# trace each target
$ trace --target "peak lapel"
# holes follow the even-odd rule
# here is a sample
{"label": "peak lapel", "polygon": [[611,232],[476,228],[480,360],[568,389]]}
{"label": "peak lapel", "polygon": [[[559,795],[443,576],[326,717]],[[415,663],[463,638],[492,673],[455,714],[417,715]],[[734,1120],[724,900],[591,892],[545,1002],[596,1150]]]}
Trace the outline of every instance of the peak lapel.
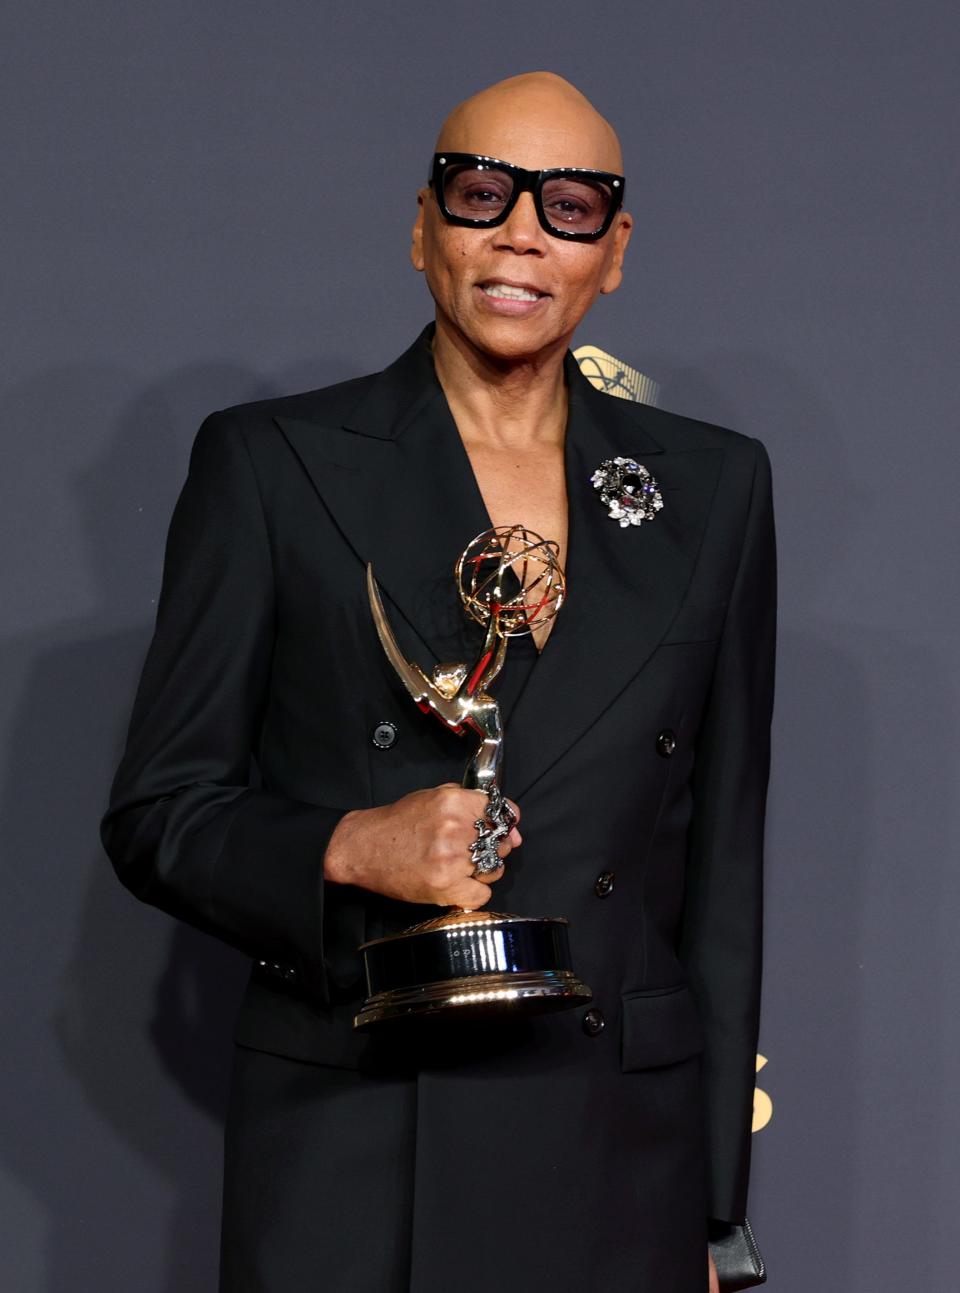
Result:
{"label": "peak lapel", "polygon": [[[722,451],[665,452],[642,427],[641,408],[595,391],[568,357],[567,372],[570,400],[565,456],[569,514],[567,599],[512,716],[505,742],[506,790],[519,799],[597,719],[641,669],[667,631],[679,607],[692,574],[717,480]],[[610,519],[589,478],[602,460],[619,455],[630,456],[648,467],[659,483],[665,506],[653,521],[623,528]]]}
{"label": "peak lapel", "polygon": [[436,660],[461,659],[468,627],[453,584],[456,559],[473,536],[489,527],[488,517],[462,442],[434,372],[428,329],[400,359],[376,378],[360,404],[351,413],[344,428],[282,418],[278,422],[331,515],[358,557],[357,578],[363,584],[365,563],[370,562],[381,588],[407,624],[390,622],[427,672]]}

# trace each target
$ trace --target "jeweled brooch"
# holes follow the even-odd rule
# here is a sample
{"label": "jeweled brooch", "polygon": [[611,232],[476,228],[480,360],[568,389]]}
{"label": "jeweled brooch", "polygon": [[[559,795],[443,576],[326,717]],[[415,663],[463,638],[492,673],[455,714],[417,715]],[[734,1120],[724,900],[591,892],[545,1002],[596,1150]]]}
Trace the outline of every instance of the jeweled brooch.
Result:
{"label": "jeweled brooch", "polygon": [[639,525],[644,521],[654,519],[664,505],[657,482],[647,468],[630,458],[618,457],[602,461],[590,478],[595,489],[599,491],[601,500],[608,509],[608,516],[619,522],[620,526]]}

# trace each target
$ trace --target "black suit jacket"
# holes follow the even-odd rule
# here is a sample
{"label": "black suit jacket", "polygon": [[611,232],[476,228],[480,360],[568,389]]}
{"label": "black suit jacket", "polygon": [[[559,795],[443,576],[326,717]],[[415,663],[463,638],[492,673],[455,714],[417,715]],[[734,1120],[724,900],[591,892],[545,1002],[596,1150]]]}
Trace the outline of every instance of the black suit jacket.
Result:
{"label": "black suit jacket", "polygon": [[[477,643],[452,587],[452,566],[467,541],[491,523],[433,369],[429,330],[386,372],[305,394],[212,414],[199,431],[170,528],[156,625],[101,835],[121,879],[136,895],[249,953],[255,963],[236,1032],[245,1045],[328,1065],[362,1067],[368,1042],[350,1026],[363,993],[357,944],[415,922],[425,911],[323,881],[321,858],[344,811],[392,801],[410,790],[459,778],[468,752],[464,743],[410,703],[379,647],[366,599],[364,566],[372,561],[400,645],[427,670],[435,660],[472,660]],[[774,552],[768,460],[760,443],[732,432],[600,394],[567,358],[570,411],[565,454],[569,502],[568,599],[508,725],[503,788],[521,804],[525,839],[495,890],[497,910],[569,916],[576,967],[619,1036],[624,1071],[674,1063],[703,1049],[711,1216],[737,1222],[745,1211],[760,990],[762,840],[773,682]],[[665,506],[654,521],[623,529],[610,519],[588,479],[601,460],[621,453],[639,459],[658,480]],[[575,1063],[585,1041],[574,1019],[556,1015],[539,1041]],[[396,724],[400,737],[388,751],[374,747],[370,733],[384,719]],[[603,870],[615,873],[614,893],[598,902],[593,881]]]}

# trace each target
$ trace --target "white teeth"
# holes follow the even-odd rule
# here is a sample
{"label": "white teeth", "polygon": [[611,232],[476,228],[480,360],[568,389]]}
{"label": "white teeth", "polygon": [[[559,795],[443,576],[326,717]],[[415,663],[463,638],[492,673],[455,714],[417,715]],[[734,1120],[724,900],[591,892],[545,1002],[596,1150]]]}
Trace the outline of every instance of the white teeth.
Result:
{"label": "white teeth", "polygon": [[539,299],[541,294],[522,288],[500,283],[484,284],[482,289],[487,296],[497,298],[535,301]]}

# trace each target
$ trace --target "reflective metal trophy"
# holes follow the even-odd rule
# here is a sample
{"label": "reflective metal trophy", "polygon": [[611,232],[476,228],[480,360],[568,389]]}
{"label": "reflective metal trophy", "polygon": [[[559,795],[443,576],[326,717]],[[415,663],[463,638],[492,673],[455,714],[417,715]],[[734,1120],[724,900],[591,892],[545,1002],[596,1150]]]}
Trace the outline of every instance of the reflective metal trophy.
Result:
{"label": "reflective metal trophy", "polygon": [[[467,765],[461,785],[487,793],[484,815],[475,822],[477,837],[470,847],[477,875],[489,874],[500,867],[497,846],[517,820],[499,787],[503,734],[499,705],[487,690],[503,666],[508,638],[529,632],[558,614],[566,590],[555,544],[518,525],[488,530],[471,540],[454,568],[457,588],[467,614],[486,628],[485,640],[473,667],[463,663],[435,665],[430,677],[403,656],[388,623],[372,568],[367,568],[368,595],[378,635],[387,656],[414,701],[426,712],[432,712],[454,732],[478,737],[478,744]],[[361,945],[369,994],[354,1022],[355,1028],[411,1017],[484,1014],[504,1009],[537,1012],[568,1008],[591,999],[591,990],[576,978],[571,965],[567,921],[561,917],[536,918],[453,908],[444,915],[399,933]]]}

